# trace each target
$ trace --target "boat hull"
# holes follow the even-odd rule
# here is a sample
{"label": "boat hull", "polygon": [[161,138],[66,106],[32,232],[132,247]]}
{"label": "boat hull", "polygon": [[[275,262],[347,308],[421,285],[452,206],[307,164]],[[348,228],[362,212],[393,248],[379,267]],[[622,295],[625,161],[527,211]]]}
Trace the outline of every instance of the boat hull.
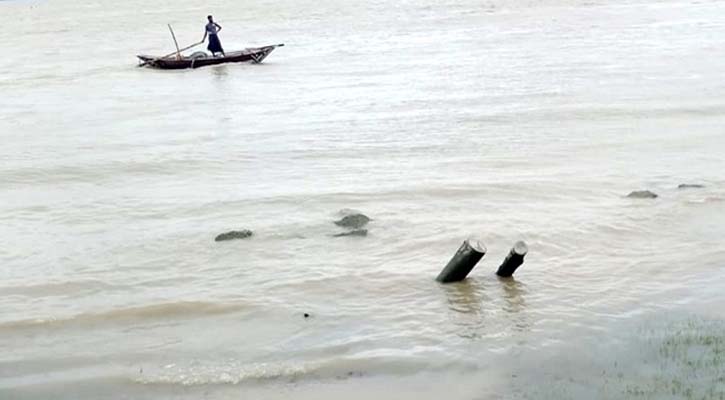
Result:
{"label": "boat hull", "polygon": [[140,62],[140,66],[144,66],[152,68],[173,70],[180,69],[189,69],[228,63],[239,63],[244,62],[261,63],[275,48],[283,46],[283,43],[278,45],[273,45],[256,48],[252,48],[241,51],[228,53],[223,57],[212,57],[198,58],[182,57],[180,60],[175,57],[161,58],[144,55],[138,55]]}

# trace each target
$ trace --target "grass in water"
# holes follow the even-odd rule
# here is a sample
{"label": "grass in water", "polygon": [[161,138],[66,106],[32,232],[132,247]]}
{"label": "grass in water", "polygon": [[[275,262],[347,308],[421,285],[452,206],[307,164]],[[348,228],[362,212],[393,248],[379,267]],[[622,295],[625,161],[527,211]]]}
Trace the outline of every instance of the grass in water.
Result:
{"label": "grass in water", "polygon": [[588,356],[564,356],[551,359],[548,364],[551,368],[547,371],[539,369],[533,372],[532,380],[542,380],[532,388],[528,384],[519,399],[595,399],[618,400],[622,399],[653,400],[725,400],[725,322],[693,318],[678,322],[656,322],[652,325],[622,333],[622,340],[614,340],[600,347],[592,343]]}
{"label": "grass in water", "polygon": [[[680,399],[725,400],[725,326],[722,322],[697,319],[690,319],[685,322],[679,323],[664,331],[648,331],[642,332],[646,342],[645,347],[657,349],[654,359],[647,360],[644,365],[629,378],[624,386],[624,395],[628,398],[657,399]],[[623,373],[617,376],[624,380]]]}

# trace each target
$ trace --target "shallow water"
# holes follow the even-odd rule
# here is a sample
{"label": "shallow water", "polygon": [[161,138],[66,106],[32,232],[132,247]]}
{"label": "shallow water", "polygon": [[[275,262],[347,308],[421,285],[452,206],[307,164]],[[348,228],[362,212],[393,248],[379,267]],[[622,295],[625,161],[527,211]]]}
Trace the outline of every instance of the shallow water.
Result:
{"label": "shallow water", "polygon": [[[486,399],[509,398],[722,398],[725,264],[725,137],[725,57],[725,2],[475,1],[381,1],[157,2],[152,9],[140,1],[4,1],[0,9],[6,18],[0,62],[0,199],[0,398],[344,398]],[[285,42],[262,65],[226,65],[190,71],[166,72],[135,68],[135,53],[166,54],[172,45],[165,23],[173,24],[181,45],[200,39],[205,15],[212,12],[224,27],[221,37],[226,49]],[[468,235],[478,235],[490,250],[466,282],[443,286],[432,280]],[[368,237],[331,237],[342,230],[332,223],[343,209],[358,209],[371,217]],[[513,281],[498,280],[493,272],[516,240],[526,240],[531,252]],[[234,229],[252,229],[256,234],[246,241],[214,242],[215,235]],[[644,188],[660,194],[655,200],[625,198],[628,192]],[[677,190],[679,183],[702,183],[705,188]]]}

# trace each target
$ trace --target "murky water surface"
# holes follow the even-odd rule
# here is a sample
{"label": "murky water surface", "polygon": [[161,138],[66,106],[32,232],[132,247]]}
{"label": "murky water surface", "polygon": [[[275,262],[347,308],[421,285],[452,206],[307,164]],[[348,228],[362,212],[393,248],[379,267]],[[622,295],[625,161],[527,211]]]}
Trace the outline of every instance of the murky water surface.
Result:
{"label": "murky water surface", "polygon": [[[725,56],[725,3],[716,1],[396,1],[257,1],[4,1],[0,5],[5,27],[0,32],[0,239],[0,397],[4,399],[228,399],[371,399],[617,399],[724,398],[725,203]],[[135,53],[165,54],[173,48],[166,24],[172,23],[182,46],[201,39],[205,16],[211,12],[224,28],[220,36],[227,50],[285,42],[262,65],[225,65],[189,71],[166,72],[135,68]],[[442,286],[433,279],[468,235],[479,236],[490,250],[465,283]],[[512,282],[499,280],[493,273],[516,240],[526,240],[531,251]],[[371,217],[367,237],[332,237],[343,230],[332,223],[343,209],[356,209]],[[234,229],[252,229],[251,239],[214,243],[215,235]],[[626,198],[629,191],[647,189],[660,194],[656,200]],[[704,188],[678,189],[680,183],[703,184]]]}

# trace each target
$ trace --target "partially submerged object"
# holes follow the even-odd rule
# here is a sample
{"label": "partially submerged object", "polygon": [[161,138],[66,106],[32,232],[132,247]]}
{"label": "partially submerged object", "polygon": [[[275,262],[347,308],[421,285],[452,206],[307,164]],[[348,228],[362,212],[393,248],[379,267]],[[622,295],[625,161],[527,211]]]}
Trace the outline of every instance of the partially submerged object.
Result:
{"label": "partially submerged object", "polygon": [[239,239],[243,239],[251,237],[253,234],[252,230],[245,229],[238,231],[230,231],[219,235],[215,237],[215,241],[220,242],[218,241],[223,241]]}
{"label": "partially submerged object", "polygon": [[161,56],[137,55],[140,61],[139,65],[160,69],[183,69],[196,68],[227,63],[237,63],[244,62],[261,63],[275,48],[284,46],[284,44],[279,44],[253,48],[248,48],[240,51],[228,52],[223,57],[213,57],[202,51],[195,52],[189,56],[182,55],[178,52],[171,55]]}
{"label": "partially submerged object", "polygon": [[333,235],[333,237],[358,236],[361,237],[367,236],[369,230],[365,229],[355,229],[350,231],[336,234]]}
{"label": "partially submerged object", "polygon": [[498,276],[507,278],[512,277],[514,273],[519,266],[523,264],[525,255],[528,253],[528,246],[522,241],[517,241],[514,245],[505,259],[501,265],[498,269],[496,273]]}
{"label": "partially submerged object", "polygon": [[678,185],[678,189],[692,189],[702,188],[706,187],[702,184],[690,184],[685,183]]}
{"label": "partially submerged object", "polygon": [[634,191],[628,194],[626,197],[630,198],[647,199],[653,199],[658,197],[659,196],[655,193],[651,191],[647,190],[637,190],[639,191]]}
{"label": "partially submerged object", "polygon": [[452,258],[440,273],[436,279],[438,282],[447,283],[462,281],[471,271],[486,253],[486,247],[478,240],[470,238],[464,241],[461,246]]}
{"label": "partially submerged object", "polygon": [[367,236],[368,230],[364,228],[372,219],[365,215],[355,210],[349,209],[343,209],[338,213],[343,216],[341,219],[334,221],[334,224],[347,230],[348,231],[332,235],[335,237],[356,236],[361,237]]}
{"label": "partially submerged object", "polygon": [[[456,253],[436,278],[437,282],[446,283],[458,282],[464,280],[467,276],[486,253],[487,250],[481,241],[474,239],[466,239]],[[496,273],[499,277],[510,278],[519,266],[523,264],[524,258],[528,252],[528,246],[522,241],[518,241],[514,245],[503,262],[499,267]]]}
{"label": "partially submerged object", "polygon": [[351,213],[353,214],[346,215],[341,219],[333,222],[337,225],[346,228],[359,229],[365,226],[371,219],[365,215],[360,213]]}

